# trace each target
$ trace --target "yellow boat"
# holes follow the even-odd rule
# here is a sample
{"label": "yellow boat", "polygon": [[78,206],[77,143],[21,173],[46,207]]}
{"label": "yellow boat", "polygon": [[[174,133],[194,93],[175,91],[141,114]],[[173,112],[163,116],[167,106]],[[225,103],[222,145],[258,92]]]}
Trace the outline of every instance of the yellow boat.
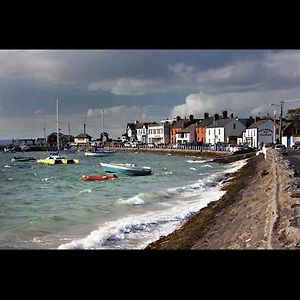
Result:
{"label": "yellow boat", "polygon": [[61,156],[60,155],[55,153],[56,154],[50,154],[47,158],[43,159],[39,159],[38,158],[37,163],[41,163],[50,165],[61,164],[78,164],[79,162],[79,160],[77,159],[69,159],[65,157]]}

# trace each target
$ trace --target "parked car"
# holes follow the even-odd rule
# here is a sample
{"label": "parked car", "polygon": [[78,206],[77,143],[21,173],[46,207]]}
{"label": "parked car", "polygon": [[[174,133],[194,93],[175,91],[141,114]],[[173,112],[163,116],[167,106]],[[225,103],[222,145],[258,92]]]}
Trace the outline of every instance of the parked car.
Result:
{"label": "parked car", "polygon": [[128,147],[126,148],[131,147],[131,144],[127,142],[125,144],[124,142],[124,147]]}
{"label": "parked car", "polygon": [[148,148],[154,148],[156,146],[152,143],[149,143],[148,146]]}
{"label": "parked car", "polygon": [[289,154],[287,152],[286,146],[281,144],[276,144],[275,147],[276,150],[280,153],[284,155],[285,155]]}
{"label": "parked car", "polygon": [[292,147],[292,149],[300,149],[300,141],[296,141]]}
{"label": "parked car", "polygon": [[238,146],[237,150],[233,152],[233,155],[248,153],[257,151],[254,149],[256,148],[254,148],[247,146]]}

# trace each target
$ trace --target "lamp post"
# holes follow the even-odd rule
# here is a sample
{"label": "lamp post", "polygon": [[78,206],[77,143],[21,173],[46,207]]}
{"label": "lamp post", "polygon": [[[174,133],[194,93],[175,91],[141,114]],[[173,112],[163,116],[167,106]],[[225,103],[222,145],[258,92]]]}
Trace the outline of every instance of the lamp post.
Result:
{"label": "lamp post", "polygon": [[[282,100],[280,105],[278,104],[271,103],[270,106],[276,106],[280,107],[280,122],[279,137],[279,141],[281,145],[281,139],[282,141],[281,136],[282,120],[282,112],[283,102]],[[276,131],[276,123],[275,123],[276,121],[274,120],[274,131]],[[275,141],[276,139],[276,133],[274,135],[275,137]],[[274,115],[275,117],[275,113],[274,111]],[[276,143],[276,142],[277,141],[273,142]]]}

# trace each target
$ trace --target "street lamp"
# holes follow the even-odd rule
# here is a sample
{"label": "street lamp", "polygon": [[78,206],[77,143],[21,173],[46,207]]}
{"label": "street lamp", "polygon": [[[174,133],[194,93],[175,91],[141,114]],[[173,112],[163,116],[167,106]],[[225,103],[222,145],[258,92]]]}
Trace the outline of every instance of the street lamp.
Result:
{"label": "street lamp", "polygon": [[[281,145],[282,142],[282,133],[281,135],[282,127],[282,113],[283,105],[284,101],[281,101],[280,105],[278,104],[271,103],[270,106],[276,106],[280,107],[280,122],[279,137],[279,141]],[[275,127],[274,130],[276,130],[276,127],[274,126]],[[276,138],[276,133],[275,136]]]}

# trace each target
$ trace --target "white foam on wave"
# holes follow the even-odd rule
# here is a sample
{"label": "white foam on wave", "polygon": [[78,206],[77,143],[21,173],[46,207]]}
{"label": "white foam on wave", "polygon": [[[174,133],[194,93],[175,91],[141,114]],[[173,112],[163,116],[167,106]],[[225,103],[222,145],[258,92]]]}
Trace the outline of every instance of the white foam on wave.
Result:
{"label": "white foam on wave", "polygon": [[54,177],[52,176],[50,177],[41,178],[43,179],[41,181],[43,182],[48,181],[52,179],[54,179]]}
{"label": "white foam on wave", "polygon": [[81,191],[80,190],[79,194],[86,193],[90,193],[93,191],[90,189],[85,189]]}
{"label": "white foam on wave", "polygon": [[195,171],[196,171],[196,168],[192,167],[188,168]]}
{"label": "white foam on wave", "polygon": [[144,201],[140,196],[142,195],[136,195],[132,197],[127,199],[123,199],[121,198],[117,200],[117,203],[121,204],[130,205],[144,205]]}
{"label": "white foam on wave", "polygon": [[[208,205],[210,202],[218,200],[226,192],[220,190],[222,184],[220,180],[224,177],[225,173],[234,173],[248,162],[244,160],[230,164],[224,171],[217,172],[206,178],[190,185],[168,189],[163,193],[165,197],[171,197],[175,199],[170,206],[161,204],[162,210],[150,211],[142,213],[138,215],[131,215],[115,220],[106,222],[100,225],[98,229],[92,231],[89,235],[84,238],[72,241],[68,243],[60,245],[57,249],[114,249],[118,248],[129,249],[141,249],[150,243],[160,238],[160,236],[169,234],[178,228],[183,222],[191,217],[193,213]],[[123,201],[133,202],[142,200],[139,195],[138,195]]]}
{"label": "white foam on wave", "polygon": [[132,215],[113,221],[105,222],[104,224],[100,225],[98,229],[93,231],[86,238],[75,240],[66,244],[60,245],[57,249],[93,249],[132,248],[139,249],[143,248],[148,244],[157,239],[162,235],[168,234],[177,228],[182,222],[190,217],[193,213],[206,206],[209,202],[217,200],[224,192],[218,190],[215,188],[207,192],[203,198],[199,201],[188,202],[184,201],[179,201],[170,208],[159,211],[146,212],[139,215]]}
{"label": "white foam on wave", "polygon": [[207,160],[186,160],[187,163],[202,163],[207,162]]}
{"label": "white foam on wave", "polygon": [[205,167],[214,168],[211,166],[212,165],[206,164],[202,166]]}

